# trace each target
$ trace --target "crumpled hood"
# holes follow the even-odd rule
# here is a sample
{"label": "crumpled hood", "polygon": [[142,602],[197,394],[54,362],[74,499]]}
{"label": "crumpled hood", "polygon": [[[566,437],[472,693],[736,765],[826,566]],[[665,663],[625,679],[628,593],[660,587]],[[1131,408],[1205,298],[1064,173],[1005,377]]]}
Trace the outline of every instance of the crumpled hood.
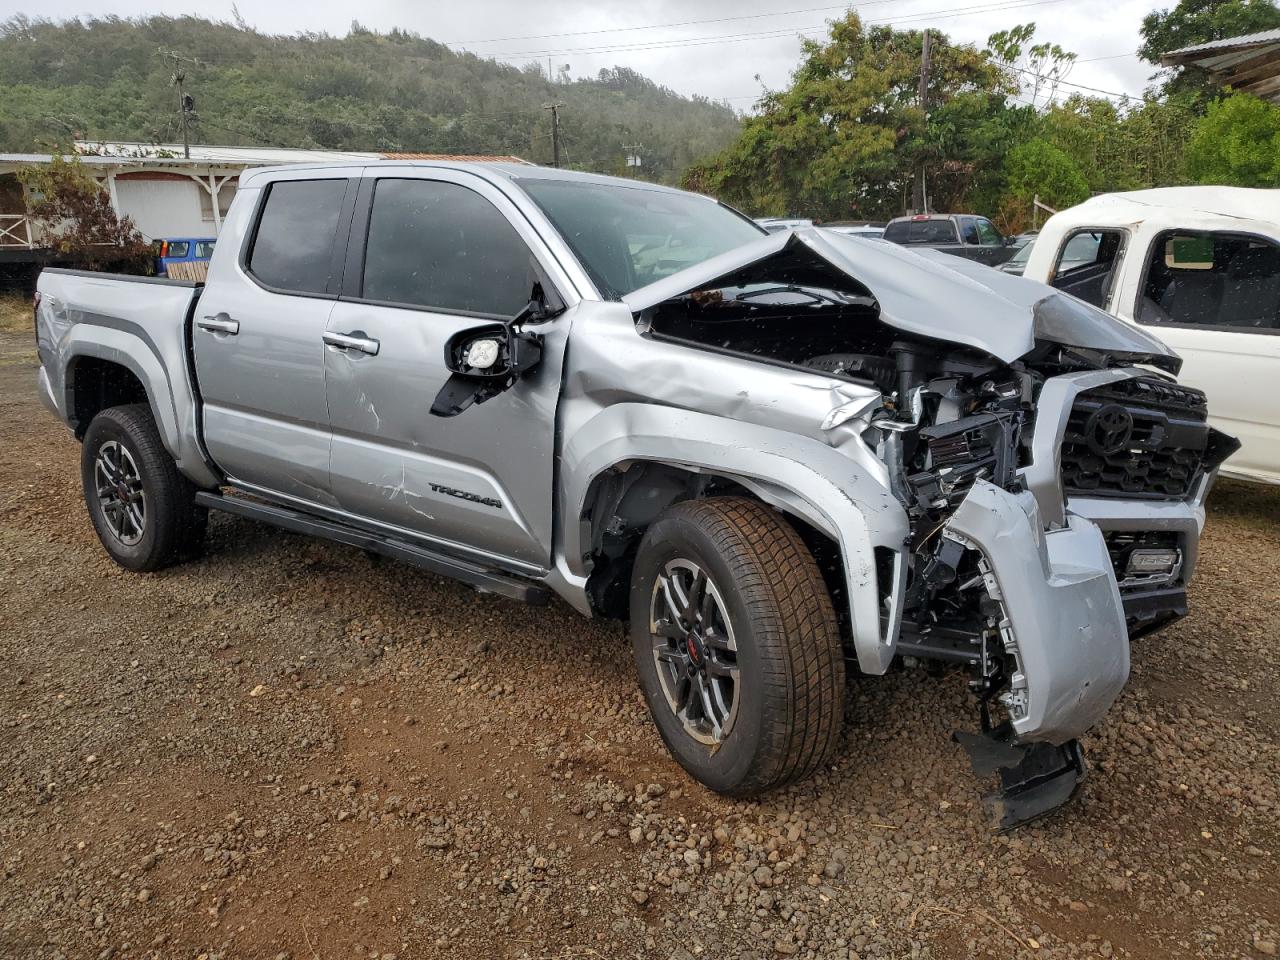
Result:
{"label": "crumpled hood", "polygon": [[977,348],[1007,363],[1027,355],[1040,340],[1097,352],[1130,362],[1150,363],[1176,374],[1182,360],[1159,339],[1096,308],[1041,283],[1008,274],[967,259],[935,251],[916,251],[885,241],[844,236],[816,228],[769,235],[632,292],[622,300],[637,313],[695,290],[711,287],[772,258],[805,258],[839,271],[866,287],[878,302],[881,321],[909,333]]}

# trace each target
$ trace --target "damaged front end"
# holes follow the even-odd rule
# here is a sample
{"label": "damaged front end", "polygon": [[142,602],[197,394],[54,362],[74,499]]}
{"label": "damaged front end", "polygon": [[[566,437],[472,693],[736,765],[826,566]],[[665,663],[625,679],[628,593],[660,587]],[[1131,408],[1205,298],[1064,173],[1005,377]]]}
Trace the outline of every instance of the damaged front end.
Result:
{"label": "damaged front end", "polygon": [[[1094,382],[1131,382],[1144,398],[1194,394],[1140,365],[1176,372],[1180,362],[1159,341],[1065,295],[955,258],[932,260],[887,244],[833,239],[810,230],[701,266],[702,278],[677,275],[627,298],[646,336],[876,386],[882,403],[835,409],[821,425],[831,444],[856,442],[883,463],[890,493],[908,515],[909,537],[895,550],[876,548],[875,573],[884,635],[903,663],[965,668],[980,711],[979,732],[957,734],[979,776],[999,776],[999,789],[986,798],[999,828],[1010,828],[1055,811],[1074,794],[1086,772],[1080,738],[1106,713],[1128,680],[1130,626],[1116,572],[1136,556],[1146,565],[1173,553],[1159,536],[1136,535],[1148,518],[1185,538],[1198,536],[1195,511],[1233,443],[1188,412],[1155,416],[1159,428],[1122,436],[1113,451],[1086,450],[1069,464],[1073,479],[1089,469],[1120,488],[1105,509],[1123,512],[1122,496],[1184,496],[1179,505],[1146,503],[1115,537],[1067,505],[1062,448],[1068,432],[1090,424],[1099,404],[1081,392]],[[1166,472],[1155,478],[1134,465],[1157,454],[1168,462]],[[851,640],[864,670],[869,668],[863,639],[855,629]],[[1195,549],[1191,541],[1179,548],[1175,578]],[[1159,611],[1165,622],[1186,609],[1169,605]],[[1124,426],[1117,405],[1100,404]]]}
{"label": "damaged front end", "polygon": [[948,358],[942,357],[928,380],[898,386],[911,398],[905,411],[892,411],[872,423],[897,494],[910,515],[912,534],[907,548],[908,580],[901,601],[898,653],[913,662],[962,665],[980,707],[980,732],[957,734],[979,776],[999,775],[1000,789],[986,798],[997,825],[1004,830],[1052,812],[1069,799],[1084,777],[1085,765],[1079,739],[1108,709],[1129,678],[1129,643],[1123,606],[1101,531],[1087,520],[1069,515],[1065,524],[1050,528],[1020,476],[1034,413],[1035,376],[1012,368],[959,376],[948,374]]}

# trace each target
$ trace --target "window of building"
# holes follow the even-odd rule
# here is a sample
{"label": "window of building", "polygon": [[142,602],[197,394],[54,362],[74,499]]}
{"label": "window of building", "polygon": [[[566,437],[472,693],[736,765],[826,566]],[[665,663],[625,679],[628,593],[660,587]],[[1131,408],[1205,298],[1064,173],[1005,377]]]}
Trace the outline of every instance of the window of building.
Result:
{"label": "window of building", "polygon": [[530,252],[518,233],[493,204],[471,189],[438,180],[380,179],[375,188],[365,256],[362,297],[367,300],[503,318],[514,316],[529,302],[535,281]]}
{"label": "window of building", "polygon": [[1274,330],[1280,327],[1280,247],[1265,238],[1222,232],[1169,231],[1156,237],[1149,251],[1136,316],[1141,323],[1217,328],[1244,331]]}
{"label": "window of building", "polygon": [[271,183],[259,220],[248,262],[249,271],[264,284],[275,289],[305,293],[325,293],[329,282],[334,240],[347,184],[346,180],[297,180]]}

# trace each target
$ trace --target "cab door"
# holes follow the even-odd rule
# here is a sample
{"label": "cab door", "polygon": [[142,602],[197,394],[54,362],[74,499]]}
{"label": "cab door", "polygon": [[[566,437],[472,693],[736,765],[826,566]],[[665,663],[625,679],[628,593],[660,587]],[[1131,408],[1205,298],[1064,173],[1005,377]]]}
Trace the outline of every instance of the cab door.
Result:
{"label": "cab door", "polygon": [[1142,253],[1135,299],[1129,301],[1135,321],[1148,326],[1184,359],[1178,380],[1206,392],[1211,423],[1241,440],[1241,449],[1224,464],[1224,472],[1280,483],[1280,394],[1275,387],[1280,375],[1280,244],[1271,238],[1253,234],[1190,228],[1145,233],[1138,248]]}
{"label": "cab door", "polygon": [[237,484],[311,503],[332,505],[329,489],[330,431],[324,380],[324,333],[338,294],[356,181],[330,171],[302,171],[268,182],[259,190],[246,190],[228,222],[223,236],[247,238],[241,249],[217,247],[208,283],[196,307],[192,343],[198,383],[201,390],[204,440],[212,460]]}
{"label": "cab door", "polygon": [[557,296],[554,263],[529,225],[509,199],[491,183],[463,172],[408,166],[395,173],[383,167],[363,181],[352,232],[353,240],[342,294],[328,322],[324,355],[329,416],[333,437],[330,471],[332,491],[342,509],[366,522],[465,555],[471,555],[531,573],[549,568],[551,557],[556,412],[569,314],[564,314],[535,328],[543,340],[541,364],[509,389],[450,418],[431,414],[432,402],[451,375],[444,362],[446,343],[457,333],[514,317],[527,305],[537,284],[550,296]]}

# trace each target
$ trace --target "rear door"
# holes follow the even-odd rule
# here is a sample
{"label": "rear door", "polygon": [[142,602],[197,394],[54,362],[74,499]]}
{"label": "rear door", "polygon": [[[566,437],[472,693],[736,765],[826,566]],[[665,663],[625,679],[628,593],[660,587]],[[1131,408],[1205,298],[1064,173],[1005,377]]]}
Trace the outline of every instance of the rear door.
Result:
{"label": "rear door", "polygon": [[383,167],[363,181],[353,231],[366,244],[352,243],[343,295],[327,324],[332,344],[324,348],[329,414],[333,435],[331,466],[332,490],[342,508],[361,519],[455,552],[496,560],[516,570],[540,571],[550,564],[556,414],[568,313],[538,326],[544,340],[541,365],[508,390],[449,419],[430,414],[431,403],[450,376],[444,364],[446,342],[456,333],[513,317],[529,302],[535,283],[550,286],[555,263],[513,202],[488,181],[464,172],[407,166],[395,174]]}
{"label": "rear door", "polygon": [[246,224],[229,223],[227,235],[247,237],[238,258],[217,257],[209,283],[197,306],[193,344],[198,381],[203,397],[203,428],[206,447],[216,464],[238,484],[313,503],[332,505],[329,484],[330,433],[324,379],[324,331],[339,291],[347,230],[354,201],[354,182],[330,172],[304,172],[265,184],[256,203],[240,203],[240,216],[251,218]]}

